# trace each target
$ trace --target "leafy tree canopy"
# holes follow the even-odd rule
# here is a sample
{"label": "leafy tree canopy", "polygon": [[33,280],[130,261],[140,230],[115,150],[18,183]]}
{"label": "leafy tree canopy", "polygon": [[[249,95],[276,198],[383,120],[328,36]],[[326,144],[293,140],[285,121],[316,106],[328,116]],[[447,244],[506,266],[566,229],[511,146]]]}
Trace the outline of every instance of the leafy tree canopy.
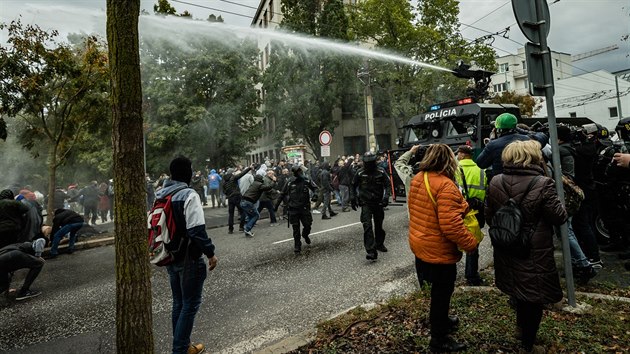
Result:
{"label": "leafy tree canopy", "polygon": [[527,94],[523,95],[518,94],[514,91],[506,91],[499,94],[495,94],[489,101],[490,103],[505,104],[514,104],[518,106],[522,115],[533,117],[542,107],[542,103],[535,100],[535,98]]}
{"label": "leafy tree canopy", "polygon": [[[14,119],[20,142],[37,157],[42,150],[46,152],[49,178],[49,191],[51,195],[56,183],[56,170],[65,163],[70,155],[89,133],[90,128],[103,123],[107,124],[106,106],[108,79],[108,62],[104,44],[95,37],[87,37],[79,45],[57,44],[55,40],[57,35],[56,31],[47,32],[34,25],[24,25],[17,19],[9,24],[0,24],[0,30],[7,30],[8,34],[7,46],[0,46],[0,60],[3,64],[0,68],[0,113]],[[52,215],[52,201],[49,201],[49,215]]]}
{"label": "leafy tree canopy", "polygon": [[[340,108],[348,110],[350,115],[357,113],[355,110],[363,106],[357,103],[360,98],[356,74],[361,62],[356,58],[348,58],[337,53],[302,49],[291,47],[279,42],[271,42],[270,47],[269,64],[263,76],[263,86],[265,101],[265,116],[276,122],[276,137],[278,141],[283,141],[286,131],[292,132],[294,136],[302,139],[315,153],[319,154],[318,134],[324,129],[333,132],[339,122],[333,119],[333,111]],[[281,5],[283,14],[283,19],[280,27],[284,30],[346,42],[350,39],[348,31],[349,21],[341,0],[331,0],[323,2],[312,0],[283,0]]]}
{"label": "leafy tree canopy", "polygon": [[[468,43],[460,34],[458,19],[459,10],[457,0],[432,0],[420,1],[415,9],[408,0],[365,0],[350,8],[351,33],[358,40],[373,44],[378,48],[396,52],[413,59],[449,68],[454,67],[457,61],[462,60],[469,63],[474,63],[479,67],[490,70],[494,69],[494,52],[491,47],[479,42]],[[412,116],[426,110],[431,104],[464,96],[466,87],[469,83],[444,72],[435,71],[407,65],[371,61],[370,66],[375,104],[381,105],[384,115],[394,118],[399,128]]]}

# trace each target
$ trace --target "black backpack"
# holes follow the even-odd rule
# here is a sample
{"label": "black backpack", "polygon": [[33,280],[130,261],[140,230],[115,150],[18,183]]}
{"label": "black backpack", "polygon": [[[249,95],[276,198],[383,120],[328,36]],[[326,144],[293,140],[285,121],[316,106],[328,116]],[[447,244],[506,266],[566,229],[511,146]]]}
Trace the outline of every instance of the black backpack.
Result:
{"label": "black backpack", "polygon": [[[498,209],[492,218],[489,229],[489,233],[493,247],[515,255],[528,255],[530,238],[529,235],[523,233],[523,217],[520,205],[525,197],[540,178],[542,176],[535,176],[530,182],[526,190],[521,199],[518,203],[511,197],[503,206]],[[506,184],[503,176],[500,176],[506,193],[509,191]]]}

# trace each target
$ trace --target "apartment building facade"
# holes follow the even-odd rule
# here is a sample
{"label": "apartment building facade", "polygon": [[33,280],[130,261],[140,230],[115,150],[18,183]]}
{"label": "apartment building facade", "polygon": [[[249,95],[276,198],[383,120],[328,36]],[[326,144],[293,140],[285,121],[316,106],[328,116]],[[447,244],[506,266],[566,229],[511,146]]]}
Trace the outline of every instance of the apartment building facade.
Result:
{"label": "apartment building facade", "polygon": [[[506,91],[514,91],[518,94],[529,94],[529,83],[527,77],[527,67],[524,48],[519,48],[516,55],[507,55],[496,58],[498,69],[497,73],[491,77],[491,86],[490,91],[499,94]],[[553,74],[554,80],[562,80],[572,76],[571,55],[566,53],[552,51],[552,58]]]}
{"label": "apartment building facade", "polygon": [[[332,117],[340,123],[332,132],[333,137],[330,147],[330,156],[327,160],[333,160],[338,156],[365,152],[367,148],[367,117],[356,117],[343,111],[342,106],[331,111]],[[278,127],[275,121],[266,118],[261,115],[259,119],[263,128],[263,135],[258,140],[255,148],[248,153],[248,162],[263,162],[267,159],[285,159],[281,151],[285,141],[274,140],[273,134]],[[378,150],[384,150],[394,147],[398,132],[395,122],[384,114],[378,104],[378,99],[374,99],[374,131]],[[281,0],[261,0],[255,15],[250,25],[267,30],[275,30],[282,21]],[[267,40],[259,39],[258,46],[260,51],[259,60],[259,67],[262,72],[268,67],[272,44]],[[264,99],[265,90],[260,84],[257,88],[261,99]],[[344,0],[344,4],[355,5],[358,0]],[[306,159],[314,159],[312,151],[306,151]],[[260,112],[271,108],[261,105]],[[287,138],[291,133],[287,133]]]}

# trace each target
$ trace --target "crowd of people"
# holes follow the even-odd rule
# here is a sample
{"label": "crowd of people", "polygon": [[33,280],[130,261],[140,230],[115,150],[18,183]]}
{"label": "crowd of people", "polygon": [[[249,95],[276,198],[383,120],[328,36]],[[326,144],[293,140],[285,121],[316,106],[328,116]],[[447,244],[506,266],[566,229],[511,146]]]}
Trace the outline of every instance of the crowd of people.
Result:
{"label": "crowd of people", "polygon": [[[568,222],[571,259],[577,281],[585,284],[603,266],[594,232],[588,222],[597,203],[594,176],[599,161],[607,159],[604,174],[614,183],[610,190],[630,200],[630,174],[628,150],[609,153],[599,145],[599,131],[588,126],[578,132],[585,135],[578,146],[570,143],[575,137],[563,125],[557,128],[562,173],[581,188],[585,196],[574,210],[560,200],[553,180],[547,135],[518,124],[515,116],[505,113],[497,117],[492,137],[475,160],[471,146],[462,145],[455,151],[444,143],[413,147],[397,159],[393,167],[404,184],[408,199],[409,240],[419,284],[431,286],[430,325],[431,329],[430,350],[437,352],[461,351],[467,347],[452,336],[459,327],[459,318],[448,313],[456,276],[456,265],[466,252],[465,276],[469,285],[478,286],[484,283],[478,272],[478,249],[482,236],[479,229],[488,223],[491,236],[505,205],[512,203],[519,206],[519,250],[503,248],[492,238],[496,287],[509,296],[516,313],[516,335],[521,341],[520,351],[526,353],[544,353],[546,349],[536,344],[536,336],[543,314],[544,305],[560,301],[563,296],[553,251],[557,226]],[[206,232],[203,205],[228,208],[228,233],[233,235],[236,211],[239,215],[239,231],[252,238],[262,209],[268,209],[271,225],[276,225],[279,218],[287,219],[292,228],[295,254],[301,253],[302,243],[311,244],[310,232],[314,214],[320,214],[323,221],[337,215],[330,206],[333,195],[343,212],[360,209],[366,260],[377,261],[379,252],[389,252],[385,245],[384,214],[389,202],[391,186],[387,160],[368,151],[361,156],[340,157],[333,163],[289,163],[281,161],[194,173],[190,159],[179,157],[170,162],[169,171],[154,182],[147,175],[147,209],[154,199],[171,195],[176,222],[189,241],[183,256],[167,266],[173,297],[173,353],[200,353],[204,347],[189,340],[206,276],[218,265],[214,245]],[[41,294],[30,288],[44,265],[41,255],[47,240],[51,243],[50,258],[57,257],[60,239],[69,235],[68,253],[73,251],[78,229],[96,221],[97,214],[104,220],[111,216],[111,183],[93,183],[72,193],[58,188],[55,192],[55,210],[52,226],[43,226],[42,208],[36,193],[25,187],[16,195],[10,188],[0,192],[0,292],[14,291],[19,301]],[[628,221],[615,219],[611,224],[612,250],[623,251],[628,247]],[[29,272],[20,290],[10,290],[12,272],[28,267]],[[630,142],[630,125],[618,125],[620,138]],[[83,216],[72,209],[75,202],[83,207]],[[624,217],[623,213],[613,210],[613,217]],[[471,214],[477,223],[466,222]]]}

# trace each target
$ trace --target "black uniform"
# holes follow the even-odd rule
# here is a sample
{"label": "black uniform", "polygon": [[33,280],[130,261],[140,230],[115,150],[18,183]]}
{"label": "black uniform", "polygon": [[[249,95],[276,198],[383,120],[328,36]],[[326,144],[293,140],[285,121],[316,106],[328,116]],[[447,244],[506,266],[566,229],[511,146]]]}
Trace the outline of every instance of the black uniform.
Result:
{"label": "black uniform", "polygon": [[[389,178],[385,172],[376,166],[376,156],[369,152],[364,155],[364,167],[358,170],[354,177],[350,191],[350,198],[352,207],[355,211],[358,204],[362,207],[360,219],[363,225],[364,233],[364,244],[367,254],[366,258],[370,260],[377,260],[377,251],[387,252],[384,242],[386,234],[382,227],[384,216],[384,209],[388,204],[390,192],[389,185]],[[372,218],[374,221],[374,228],[372,225]]]}
{"label": "black uniform", "polygon": [[[303,237],[307,244],[311,243],[309,236],[313,219],[310,210],[310,196],[309,189],[313,191],[317,190],[317,186],[310,180],[304,178],[303,173],[300,167],[296,166],[292,168],[295,177],[290,178],[283,189],[280,197],[276,203],[275,208],[276,210],[286,195],[288,198],[287,207],[288,205],[289,222],[292,226],[293,230],[294,244],[294,252],[298,254],[301,250],[301,238]],[[303,227],[302,233],[300,230],[300,222]]]}

